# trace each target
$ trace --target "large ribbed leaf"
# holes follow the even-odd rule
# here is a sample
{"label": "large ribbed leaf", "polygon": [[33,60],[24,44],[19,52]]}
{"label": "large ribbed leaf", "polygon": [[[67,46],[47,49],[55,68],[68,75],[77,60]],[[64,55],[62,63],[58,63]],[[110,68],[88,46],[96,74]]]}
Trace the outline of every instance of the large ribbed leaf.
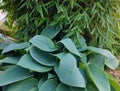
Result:
{"label": "large ribbed leaf", "polygon": [[78,68],[77,67],[77,61],[74,56],[70,54],[66,54],[64,58],[62,59],[61,59],[59,67],[59,77],[61,81],[65,84],[76,87],[85,87],[85,80],[83,76],[80,72]]}
{"label": "large ribbed leaf", "polygon": [[105,56],[106,58],[105,64],[112,69],[114,69],[118,67],[119,63],[119,62],[115,56],[109,51],[105,49],[98,48],[94,47],[88,47],[88,49],[95,52]]}
{"label": "large ribbed leaf", "polygon": [[47,36],[48,37],[52,39],[53,38],[59,33],[61,29],[60,25],[50,25],[46,27],[46,29],[45,27],[41,33],[41,35]]}
{"label": "large ribbed leaf", "polygon": [[2,54],[15,50],[23,49],[29,46],[29,43],[28,42],[25,42],[21,43],[14,43],[9,45],[3,49]]}
{"label": "large ribbed leaf", "polygon": [[47,52],[42,51],[35,47],[31,47],[30,49],[30,53],[33,58],[34,59],[38,62],[43,65],[50,66],[54,66],[56,62],[56,61],[55,57],[51,55]]}
{"label": "large ribbed leaf", "polygon": [[16,64],[19,60],[21,58],[17,57],[7,57],[5,58],[1,60],[0,59],[0,64],[4,63],[11,64]]}
{"label": "large ribbed leaf", "polygon": [[109,81],[106,75],[103,70],[98,67],[94,64],[90,63],[88,66],[89,68],[88,69],[89,75],[94,83],[95,83],[96,87],[100,90],[98,91],[107,91],[105,90],[110,91],[110,86]]}
{"label": "large ribbed leaf", "polygon": [[103,70],[104,70],[105,60],[105,56],[104,56],[100,54],[94,54],[90,56],[89,63],[93,63],[97,65],[97,66]]}
{"label": "large ribbed leaf", "polygon": [[44,51],[51,51],[49,52],[54,51],[56,50],[56,48],[54,44],[50,38],[49,40],[49,38],[42,35],[37,35],[33,37],[29,42],[31,43],[36,47]]}
{"label": "large ribbed leaf", "polygon": [[81,57],[80,53],[79,52],[75,46],[71,39],[67,38],[65,39],[64,39],[60,41],[67,49],[68,50],[72,53],[80,57]]}
{"label": "large ribbed leaf", "polygon": [[56,88],[58,84],[57,81],[57,79],[50,79],[46,81],[45,81],[43,85],[39,88],[39,91],[56,91]]}
{"label": "large ribbed leaf", "polygon": [[30,79],[26,79],[22,81],[15,83],[5,86],[3,91],[38,91],[38,86],[37,88],[38,81],[34,78],[28,78]]}
{"label": "large ribbed leaf", "polygon": [[41,72],[46,72],[51,70],[51,67],[48,67],[40,64],[33,59],[29,54],[26,54],[22,56],[20,60],[20,61],[16,64],[23,67],[26,68],[30,69],[34,71]]}
{"label": "large ribbed leaf", "polygon": [[18,66],[13,66],[15,67],[12,67],[0,73],[0,86],[6,85],[12,83],[25,79],[32,76],[33,75],[29,74],[29,70],[23,68]]}

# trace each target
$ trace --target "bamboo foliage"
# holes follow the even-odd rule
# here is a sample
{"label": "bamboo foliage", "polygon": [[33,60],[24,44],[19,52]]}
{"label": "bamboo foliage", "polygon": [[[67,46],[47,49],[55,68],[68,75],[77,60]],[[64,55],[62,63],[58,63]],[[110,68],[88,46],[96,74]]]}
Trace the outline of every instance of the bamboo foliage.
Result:
{"label": "bamboo foliage", "polygon": [[107,48],[117,54],[119,49],[120,35],[120,26],[119,28],[120,23],[119,21],[120,15],[120,11],[119,13],[120,7],[120,1],[118,0],[90,0],[92,1],[86,0],[52,0],[48,1],[44,0],[19,0],[21,1],[15,0],[3,0],[1,5],[0,8],[8,12],[8,18],[7,23],[10,27],[14,23],[16,24],[17,28],[17,34],[16,38],[24,40],[24,41],[29,39],[30,38],[35,34],[40,34],[41,30],[46,26],[50,25],[59,24],[61,25],[63,29],[62,33],[67,35],[65,36],[68,37],[73,38],[74,42],[79,45],[78,43],[80,35],[80,34],[84,36],[88,45],[93,45],[99,47]]}

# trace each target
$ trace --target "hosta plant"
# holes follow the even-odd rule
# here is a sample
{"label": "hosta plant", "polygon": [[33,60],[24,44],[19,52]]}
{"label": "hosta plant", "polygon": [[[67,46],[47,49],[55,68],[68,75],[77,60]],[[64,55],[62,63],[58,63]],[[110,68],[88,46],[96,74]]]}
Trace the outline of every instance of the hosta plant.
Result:
{"label": "hosta plant", "polygon": [[[8,56],[1,60],[0,63],[0,87],[1,85],[3,91],[56,91],[119,91],[120,87],[115,78],[104,70],[108,67],[114,69],[119,66],[118,65],[119,63],[117,59],[110,51],[105,49],[88,46],[86,45],[84,37],[80,36],[80,40],[79,45],[75,43],[72,39],[68,37],[64,37],[62,34],[58,41],[57,35],[58,36],[60,36],[60,28],[52,28],[52,31],[50,27],[53,27],[53,25],[47,27],[42,31],[40,35],[36,35],[27,42],[19,43],[14,43],[9,45],[2,50],[2,55],[8,54]],[[58,25],[54,25],[54,27],[56,26]]]}

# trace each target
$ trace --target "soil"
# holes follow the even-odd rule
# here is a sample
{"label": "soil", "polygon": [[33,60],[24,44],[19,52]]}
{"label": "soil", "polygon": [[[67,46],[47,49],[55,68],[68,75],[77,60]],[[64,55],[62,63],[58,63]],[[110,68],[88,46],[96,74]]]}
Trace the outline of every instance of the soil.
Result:
{"label": "soil", "polygon": [[113,70],[110,69],[108,72],[116,78],[119,84],[120,84],[120,70],[119,69]]}

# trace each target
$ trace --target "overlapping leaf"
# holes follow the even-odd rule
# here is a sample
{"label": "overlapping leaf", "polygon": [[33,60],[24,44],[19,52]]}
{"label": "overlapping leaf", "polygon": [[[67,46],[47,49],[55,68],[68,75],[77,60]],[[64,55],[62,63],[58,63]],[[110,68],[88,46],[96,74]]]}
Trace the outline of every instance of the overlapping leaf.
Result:
{"label": "overlapping leaf", "polygon": [[48,91],[49,88],[49,91],[56,91],[56,88],[58,84],[57,81],[57,79],[50,79],[46,81],[45,81],[43,85],[39,88],[39,91]]}
{"label": "overlapping leaf", "polygon": [[23,68],[18,66],[13,66],[15,67],[12,67],[0,73],[0,86],[7,85],[11,83],[12,83],[23,80],[32,76],[29,72],[29,70]]}
{"label": "overlapping leaf", "polygon": [[46,72],[51,70],[53,68],[45,66],[40,64],[33,59],[29,54],[26,54],[22,56],[20,60],[17,64],[18,65],[23,67],[26,68],[30,69],[34,71],[41,72]]}
{"label": "overlapping leaf", "polygon": [[60,75],[58,75],[61,81],[65,84],[70,85],[68,86],[81,87],[85,87],[86,85],[85,80],[83,76],[80,72],[78,68],[77,67],[77,61],[74,56],[70,54],[66,54],[64,58],[62,59],[61,60],[59,66],[59,73],[58,74]]}
{"label": "overlapping leaf", "polygon": [[71,39],[67,38],[65,39],[64,39],[60,41],[67,49],[68,50],[72,53],[80,57],[81,57],[80,53],[79,52],[75,46]]}
{"label": "overlapping leaf", "polygon": [[33,78],[28,78],[30,79],[26,79],[22,81],[8,85],[4,87],[3,91],[38,91],[38,87],[37,86],[38,82],[37,79]]}
{"label": "overlapping leaf", "polygon": [[47,79],[44,77],[42,78],[41,78],[38,84],[38,88],[40,89],[43,84]]}
{"label": "overlapping leaf", "polygon": [[5,58],[1,60],[0,59],[0,64],[4,63],[11,64],[16,64],[19,60],[21,58],[17,57],[7,57]]}
{"label": "overlapping leaf", "polygon": [[50,25],[46,27],[46,29],[45,27],[41,33],[41,35],[47,36],[48,37],[52,39],[53,38],[59,33],[61,29],[60,25]]}
{"label": "overlapping leaf", "polygon": [[28,42],[25,42],[21,43],[14,43],[9,45],[3,49],[2,54],[15,50],[23,49],[29,46],[29,43]]}
{"label": "overlapping leaf", "polygon": [[95,52],[105,56],[106,58],[105,64],[109,67],[113,69],[117,68],[119,64],[119,62],[115,56],[109,51],[105,49],[98,48],[94,47],[88,47],[88,49]]}
{"label": "overlapping leaf", "polygon": [[52,40],[45,36],[41,35],[37,35],[33,37],[29,42],[31,43],[36,47],[41,50],[46,51],[52,52],[53,51],[57,50],[57,49],[54,44]]}
{"label": "overlapping leaf", "polygon": [[109,81],[104,71],[102,70],[94,64],[91,63],[88,65],[89,69],[88,67],[89,76],[90,76],[92,80],[95,84],[99,90],[100,91],[106,91],[107,88],[107,91],[110,91],[110,86]]}
{"label": "overlapping leaf", "polygon": [[68,86],[64,84],[61,83],[57,86],[56,91],[71,91],[69,87],[70,86]]}
{"label": "overlapping leaf", "polygon": [[38,62],[43,65],[50,66],[54,66],[56,62],[56,61],[55,57],[51,55],[47,52],[42,51],[39,49],[35,47],[31,47],[30,49],[30,53],[34,60]]}
{"label": "overlapping leaf", "polygon": [[89,63],[93,63],[97,65],[97,66],[103,70],[104,70],[105,60],[105,56],[104,56],[100,54],[94,54],[90,56]]}
{"label": "overlapping leaf", "polygon": [[73,87],[66,85],[62,83],[61,83],[57,86],[56,91],[87,91],[83,88]]}

